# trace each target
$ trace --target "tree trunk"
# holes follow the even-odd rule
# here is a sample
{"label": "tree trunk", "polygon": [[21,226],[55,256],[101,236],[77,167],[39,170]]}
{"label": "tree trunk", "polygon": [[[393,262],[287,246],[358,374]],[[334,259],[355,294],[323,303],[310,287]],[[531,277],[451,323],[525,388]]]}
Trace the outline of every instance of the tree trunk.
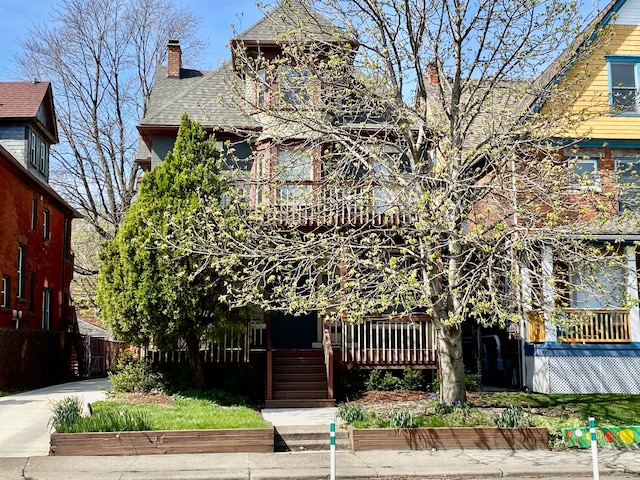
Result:
{"label": "tree trunk", "polygon": [[206,385],[202,362],[200,355],[200,338],[194,333],[190,333],[186,335],[186,340],[188,352],[189,362],[193,372],[195,382],[198,389],[202,390],[206,390]]}
{"label": "tree trunk", "polygon": [[457,402],[466,402],[466,394],[464,376],[464,368],[462,346],[462,336],[461,325],[457,324],[453,325],[444,325],[438,322],[437,326],[440,382],[440,401],[444,403],[451,404]]}

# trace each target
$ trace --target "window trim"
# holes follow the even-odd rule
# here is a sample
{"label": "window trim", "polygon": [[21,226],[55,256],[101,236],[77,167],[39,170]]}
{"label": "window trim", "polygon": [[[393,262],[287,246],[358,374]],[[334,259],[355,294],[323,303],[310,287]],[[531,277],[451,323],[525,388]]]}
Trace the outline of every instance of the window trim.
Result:
{"label": "window trim", "polygon": [[8,309],[10,308],[10,293],[11,289],[10,284],[10,277],[7,275],[2,275],[2,284],[0,292],[0,307]]}
{"label": "window trim", "polygon": [[[595,191],[599,192],[601,189],[600,157],[572,157],[568,159],[569,177],[569,182],[572,188],[583,191]],[[595,167],[593,171],[593,184],[585,185],[581,185],[578,177],[577,177],[575,172],[576,168],[581,163],[592,163]],[[573,167],[571,162],[575,162]]]}
{"label": "window trim", "polygon": [[[618,195],[618,212],[620,213],[624,210],[620,195],[620,183],[621,183],[619,175],[620,168],[619,167],[621,163],[630,164],[640,168],[640,160],[635,157],[615,157],[614,167],[616,188]],[[640,199],[640,173],[637,177],[637,193]],[[630,209],[635,210],[635,207]]]}
{"label": "window trim", "polygon": [[[640,78],[640,56],[630,55],[604,55],[607,63],[607,76],[609,96],[609,104],[611,116],[640,116],[640,95],[638,95],[640,88],[639,82]],[[634,111],[615,111],[613,101],[613,91],[614,87],[612,83],[612,72],[611,68],[612,64],[630,64],[634,65],[636,99],[635,103],[636,107]]]}
{"label": "window trim", "polygon": [[17,284],[17,288],[16,297],[19,299],[25,299],[25,291],[26,257],[26,246],[23,244],[19,244],[18,247]]}
{"label": "window trim", "polygon": [[38,225],[38,200],[36,196],[33,196],[32,201],[32,223],[31,228],[33,232],[37,231]]}
{"label": "window trim", "polygon": [[51,330],[51,319],[52,297],[52,290],[47,287],[43,288],[42,307],[42,330]]}
{"label": "window trim", "polygon": [[44,207],[43,212],[43,240],[48,241],[51,239],[51,229],[50,231],[51,223],[51,214],[49,209]]}

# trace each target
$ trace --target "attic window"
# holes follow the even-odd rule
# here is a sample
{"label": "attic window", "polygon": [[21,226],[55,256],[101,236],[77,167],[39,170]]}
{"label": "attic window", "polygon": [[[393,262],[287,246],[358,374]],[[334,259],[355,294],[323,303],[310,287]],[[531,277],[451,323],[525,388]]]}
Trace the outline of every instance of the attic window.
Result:
{"label": "attic window", "polygon": [[635,57],[607,56],[610,91],[610,101],[611,113],[618,114],[638,113],[638,66],[640,62],[640,57]]}

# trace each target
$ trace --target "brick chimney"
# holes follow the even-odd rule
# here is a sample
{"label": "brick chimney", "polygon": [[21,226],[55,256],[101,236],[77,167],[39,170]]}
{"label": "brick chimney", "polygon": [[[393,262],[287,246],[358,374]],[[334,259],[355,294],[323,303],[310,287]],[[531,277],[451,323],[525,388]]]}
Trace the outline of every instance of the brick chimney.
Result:
{"label": "brick chimney", "polygon": [[169,40],[167,48],[168,50],[168,60],[167,77],[179,79],[181,76],[181,69],[182,65],[181,60],[181,48],[178,40]]}
{"label": "brick chimney", "polygon": [[426,75],[427,80],[429,84],[433,85],[437,85],[439,82],[438,69],[437,60],[431,60],[427,66]]}

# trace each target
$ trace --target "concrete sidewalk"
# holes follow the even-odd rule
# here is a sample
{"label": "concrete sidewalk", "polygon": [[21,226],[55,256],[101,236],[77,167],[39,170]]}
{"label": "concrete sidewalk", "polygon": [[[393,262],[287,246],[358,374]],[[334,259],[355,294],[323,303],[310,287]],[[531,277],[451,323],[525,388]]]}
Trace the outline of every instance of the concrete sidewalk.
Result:
{"label": "concrete sidewalk", "polygon": [[[326,479],[329,475],[330,456],[328,452],[314,453],[239,453],[97,457],[43,457],[0,459],[0,480],[18,480],[25,479],[42,480],[63,479],[67,480],[156,479],[180,479],[184,480],[225,479],[258,480],[262,479],[299,480]],[[591,455],[589,451],[550,452],[546,451],[513,451],[449,450],[445,451],[378,451],[337,453],[336,470],[338,479],[370,479],[487,478],[548,476],[567,477],[592,477]],[[640,475],[640,452],[602,450],[599,456],[599,471],[602,476],[627,474],[627,478]]]}
{"label": "concrete sidewalk", "polygon": [[0,397],[0,457],[29,457],[37,455],[49,455],[50,431],[48,424],[51,414],[51,403],[69,396],[76,396],[87,402],[93,402],[106,396],[106,391],[110,386],[108,379],[100,378],[62,384],[2,397]]}

